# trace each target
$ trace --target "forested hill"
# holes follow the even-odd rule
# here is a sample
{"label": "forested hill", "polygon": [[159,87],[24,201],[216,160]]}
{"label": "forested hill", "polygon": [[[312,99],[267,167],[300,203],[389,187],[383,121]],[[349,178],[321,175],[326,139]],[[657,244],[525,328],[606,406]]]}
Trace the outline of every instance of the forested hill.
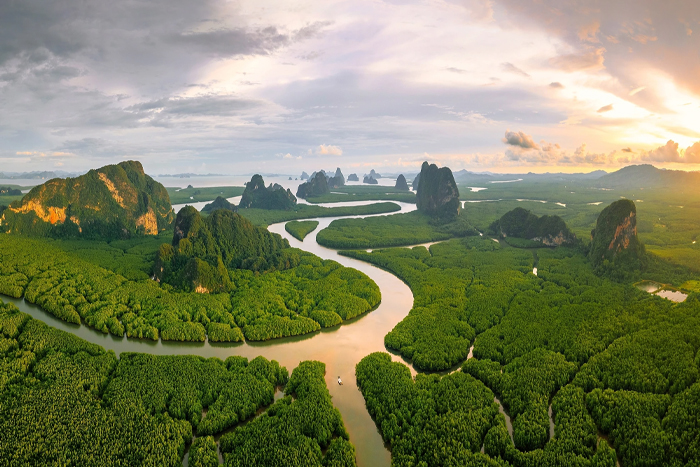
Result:
{"label": "forested hill", "polygon": [[13,202],[0,219],[0,229],[6,232],[25,235],[64,237],[72,236],[93,237],[102,239],[127,237],[134,233],[154,235],[165,229],[172,223],[174,216],[167,191],[162,185],[144,173],[141,163],[136,161],[127,161],[114,165],[108,165],[74,178],[57,178],[35,187],[20,201]]}
{"label": "forested hill", "polygon": [[689,190],[700,191],[700,171],[689,172],[678,170],[667,170],[659,169],[651,165],[645,165],[635,165],[625,167],[617,171],[603,176],[596,181],[595,185],[606,188],[671,188],[674,190]]}
{"label": "forested hill", "polygon": [[490,230],[495,234],[507,237],[513,237],[531,240],[536,242],[540,242],[550,246],[559,246],[563,244],[572,244],[576,242],[576,237],[567,226],[565,222],[558,216],[551,216],[547,215],[539,217],[528,210],[519,207],[503,215],[503,216],[490,226]]}
{"label": "forested hill", "polygon": [[298,259],[281,251],[290,247],[287,241],[263,228],[255,226],[247,219],[229,210],[216,210],[206,217],[202,217],[196,209],[189,205],[180,210],[177,216],[172,244],[162,244],[158,252],[155,269],[155,274],[158,279],[176,286],[201,292],[226,291],[230,283],[228,269],[248,269],[256,271],[263,271],[287,269],[298,264]]}

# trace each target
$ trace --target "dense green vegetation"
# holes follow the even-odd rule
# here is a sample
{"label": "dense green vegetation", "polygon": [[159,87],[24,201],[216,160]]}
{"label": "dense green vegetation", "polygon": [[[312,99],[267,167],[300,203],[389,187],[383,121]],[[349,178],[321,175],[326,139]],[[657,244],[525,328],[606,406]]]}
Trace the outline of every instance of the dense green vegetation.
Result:
{"label": "dense green vegetation", "polygon": [[571,232],[564,221],[558,216],[550,216],[546,215],[539,217],[526,209],[519,207],[505,214],[498,220],[491,224],[489,228],[489,233],[508,238],[512,237],[534,241],[551,246],[558,246],[564,244],[571,244],[575,243],[576,239],[575,235]]}
{"label": "dense green vegetation", "polygon": [[226,199],[243,195],[245,187],[227,186],[222,187],[210,187],[184,188],[168,187],[167,191],[170,198],[170,202],[174,205],[211,201],[219,197]]}
{"label": "dense green vegetation", "polygon": [[267,466],[326,466],[351,467],[356,465],[354,447],[350,442],[340,414],[332,405],[331,398],[324,380],[325,364],[317,361],[304,361],[294,370],[285,389],[286,396],[274,404],[264,413],[247,424],[221,437],[220,444],[224,457],[224,465],[228,467]]}
{"label": "dense green vegetation", "polygon": [[430,246],[430,251],[424,248],[377,250],[371,253],[360,251],[349,251],[342,254],[373,263],[395,274],[412,288],[414,299],[414,305],[408,316],[395,327],[385,338],[385,345],[412,360],[416,369],[433,371],[449,369],[466,358],[475,335],[497,324],[506,312],[512,298],[517,292],[534,286],[534,276],[526,273],[532,269],[532,255],[526,251],[514,249],[503,249],[490,239],[470,237],[463,239],[456,239]]}
{"label": "dense green vegetation", "polygon": [[[333,406],[324,381],[324,365],[318,362],[302,362],[288,381],[288,372],[276,362],[259,357],[249,361],[242,357],[230,357],[225,361],[192,356],[158,356],[125,352],[118,360],[114,353],[33,319],[0,301],[0,455],[2,465],[181,465],[186,446],[190,443],[189,465],[218,466],[216,441],[210,435],[233,429],[222,437],[221,444],[228,465],[276,465],[275,459],[285,459],[284,465],[355,465],[354,448],[349,442],[340,414]],[[285,386],[288,397],[270,406],[270,410],[246,425],[239,426],[240,422],[251,419],[263,408],[272,404],[276,387]],[[245,459],[262,459],[250,464]]]}
{"label": "dense green vegetation", "polygon": [[303,241],[305,237],[316,229],[319,224],[319,221],[290,221],[285,224],[285,230],[297,239]]}
{"label": "dense green vegetation", "polygon": [[155,235],[170,226],[174,217],[166,188],[144,173],[141,163],[134,161],[127,161],[114,165],[109,165],[75,178],[54,179],[35,187],[19,201],[13,202],[0,219],[0,225],[3,231],[22,235],[59,237],[80,237],[101,239],[126,238],[134,234],[148,234]]}
{"label": "dense green vegetation", "polygon": [[286,191],[282,186],[276,184],[266,187],[262,176],[255,174],[247,184],[239,205],[240,208],[272,209],[277,210],[291,210],[297,203],[297,199],[288,188]]}
{"label": "dense green vegetation", "polygon": [[255,225],[265,226],[286,221],[319,217],[351,216],[368,215],[388,213],[396,212],[401,210],[400,206],[394,203],[388,202],[359,206],[331,207],[329,208],[317,206],[301,204],[297,204],[292,211],[274,210],[252,209],[241,210],[239,214],[247,218]]}
{"label": "dense green vegetation", "polygon": [[172,243],[161,245],[158,251],[155,264],[155,276],[160,280],[182,289],[203,292],[224,292],[230,290],[229,269],[248,269],[261,272],[286,269],[298,265],[298,257],[288,252],[289,245],[287,241],[263,228],[255,226],[249,221],[236,213],[226,210],[217,210],[205,218],[192,206],[184,206],[177,215]]}
{"label": "dense green vegetation", "polygon": [[[414,193],[392,193],[388,192],[374,193],[359,193],[355,194],[347,193],[348,194],[333,193],[337,190],[333,190],[334,192],[322,195],[307,198],[307,201],[311,203],[332,203],[364,201],[376,200],[381,201],[395,201],[407,203],[416,203],[416,197]],[[358,186],[351,186],[354,188]]]}
{"label": "dense green vegetation", "polygon": [[[302,334],[335,325],[373,309],[380,303],[381,297],[378,287],[364,274],[299,250],[291,249],[286,250],[298,266],[287,270],[261,274],[248,270],[229,270],[230,293],[200,294],[174,291],[170,286],[142,277],[143,272],[134,269],[134,278],[130,280],[105,268],[131,268],[140,263],[120,251],[135,241],[105,243],[84,241],[60,242],[0,235],[0,293],[25,299],[59,318],[72,323],[83,323],[105,333],[157,340],[201,341],[236,342],[244,339],[259,340]],[[146,244],[133,246],[126,251],[154,251]]]}
{"label": "dense green vegetation", "polygon": [[[366,357],[357,368],[358,381],[370,411],[386,441],[391,444],[393,465],[416,465],[428,452],[421,439],[434,435],[431,426],[441,427],[431,445],[433,451],[450,454],[446,461],[425,461],[430,465],[477,465],[475,460],[455,460],[457,455],[435,446],[459,446],[473,430],[479,434],[475,443],[495,462],[519,466],[562,465],[613,466],[617,455],[624,466],[691,465],[700,462],[700,427],[691,407],[699,402],[700,296],[692,295],[680,305],[642,292],[632,286],[597,276],[584,254],[575,248],[539,249],[538,277],[528,273],[533,258],[525,251],[502,247],[489,240],[470,238],[432,245],[429,253],[422,248],[346,253],[392,271],[411,286],[415,299],[414,310],[385,337],[386,346],[411,359],[418,369],[444,369],[464,359],[471,339],[475,335],[473,357],[464,363],[461,370],[484,384],[498,396],[514,422],[512,439],[501,416],[485,417],[483,429],[472,423],[450,434],[445,421],[460,417],[461,405],[417,415],[418,408],[433,403],[428,395],[412,396],[426,379],[420,374],[414,384],[407,369],[382,355]],[[442,378],[433,375],[436,384],[455,384],[460,391],[474,383],[456,380],[457,373]],[[471,305],[471,290],[481,281],[484,293]],[[554,438],[549,438],[549,407],[555,422]],[[598,432],[607,436],[613,448],[599,438]],[[431,315],[431,298],[440,299]],[[418,396],[422,403],[411,403]]]}
{"label": "dense green vegetation", "polygon": [[460,216],[451,223],[439,223],[433,218],[415,210],[414,212],[385,216],[354,219],[342,219],[334,220],[329,226],[318,233],[317,240],[319,244],[333,248],[373,248],[408,245],[444,240],[454,237],[460,237],[478,235],[478,232],[469,225],[464,216]]}
{"label": "dense green vegetation", "polygon": [[9,186],[0,186],[0,195],[7,196],[22,196],[22,191],[18,188],[13,187]]}

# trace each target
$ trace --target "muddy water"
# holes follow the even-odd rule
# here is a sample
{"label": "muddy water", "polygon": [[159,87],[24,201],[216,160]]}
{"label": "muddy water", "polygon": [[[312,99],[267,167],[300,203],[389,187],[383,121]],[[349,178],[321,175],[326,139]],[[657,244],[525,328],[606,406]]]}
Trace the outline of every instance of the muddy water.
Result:
{"label": "muddy water", "polygon": [[[329,225],[335,218],[319,218],[319,227],[301,242],[290,236],[284,229],[284,223],[270,225],[269,230],[289,239],[290,245],[313,253],[322,258],[335,260],[343,265],[360,270],[376,282],[382,292],[382,301],[377,309],[334,328],[326,329],[312,334],[263,342],[253,342],[221,344],[150,341],[122,338],[107,335],[86,326],[73,325],[60,320],[37,307],[21,300],[2,297],[4,301],[14,303],[23,311],[52,326],[72,333],[90,342],[97,344],[118,354],[122,352],[139,352],[163,355],[182,355],[193,354],[224,359],[232,355],[241,355],[251,359],[259,355],[276,360],[291,370],[304,360],[318,360],[326,363],[326,381],[336,407],[340,410],[352,441],[356,448],[358,465],[362,467],[390,466],[390,455],[366,409],[364,400],[356,384],[355,366],[364,356],[377,351],[386,351],[383,338],[392,328],[407,315],[413,304],[413,296],[408,286],[392,274],[367,263],[338,255],[337,251],[320,246],[316,241],[316,233]],[[403,213],[416,209],[415,204],[399,203]],[[336,382],[339,375],[343,379],[342,387]],[[393,355],[393,360],[402,361],[399,356]]]}

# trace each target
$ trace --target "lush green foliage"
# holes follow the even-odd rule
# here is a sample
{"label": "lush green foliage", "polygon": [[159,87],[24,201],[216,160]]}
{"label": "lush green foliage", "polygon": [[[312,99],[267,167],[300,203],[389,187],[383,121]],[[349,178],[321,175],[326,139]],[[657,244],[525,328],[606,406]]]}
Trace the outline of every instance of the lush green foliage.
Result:
{"label": "lush green foliage", "polygon": [[218,210],[203,218],[196,209],[186,205],[177,215],[172,243],[161,245],[156,258],[155,273],[157,278],[174,286],[188,290],[226,292],[231,288],[228,270],[241,268],[262,271],[286,269],[297,265],[297,257],[286,253],[289,246],[287,241],[263,228],[255,226],[248,220],[237,214],[227,210]]}
{"label": "lush green foliage", "polygon": [[[163,339],[203,341],[205,337],[205,326],[212,321],[227,324],[237,329],[231,313],[231,304],[229,295],[211,295],[175,293],[153,281],[130,281],[121,276],[63,251],[50,242],[2,235],[0,239],[0,292],[17,298],[24,296],[27,301],[38,305],[59,318],[69,322],[78,323],[82,322],[105,333],[158,340],[159,333]],[[234,341],[242,340],[242,335],[238,329]]]}
{"label": "lush green foliage", "polygon": [[497,466],[506,464],[489,458],[479,452],[487,432],[502,420],[493,393],[482,383],[470,375],[460,372],[444,376],[419,374],[414,382],[408,369],[404,364],[392,362],[388,353],[373,353],[363,359],[356,367],[357,382],[366,401],[367,408],[386,442],[390,444],[392,455],[392,466]]}
{"label": "lush green foliage", "polygon": [[335,207],[329,208],[311,205],[297,204],[292,211],[274,210],[252,209],[241,210],[239,214],[245,217],[255,224],[263,226],[286,221],[319,217],[351,216],[356,215],[369,215],[395,212],[402,210],[396,203],[385,202],[368,205],[356,206]]}
{"label": "lush green foliage", "polygon": [[317,236],[317,242],[324,246],[341,249],[368,248],[374,248],[409,245],[444,240],[454,237],[461,237],[479,234],[467,222],[464,216],[460,216],[454,221],[446,224],[435,222],[433,218],[417,211],[387,216],[351,219],[342,219],[334,220],[327,228],[320,231]]}
{"label": "lush green foliage", "polygon": [[285,190],[280,185],[276,184],[266,187],[262,176],[255,174],[247,184],[239,205],[240,208],[252,208],[278,210],[290,210],[298,203],[296,198],[289,189]]}
{"label": "lush green foliage", "polygon": [[636,207],[633,201],[622,199],[611,204],[602,211],[591,234],[592,238],[589,256],[594,266],[603,271],[609,268],[630,270],[635,271],[640,269],[643,253],[643,249],[637,237],[636,222]]}
{"label": "lush green foliage", "polygon": [[385,338],[385,345],[413,361],[414,367],[424,370],[445,370],[465,359],[475,335],[483,332],[499,322],[506,312],[513,296],[521,290],[527,290],[535,287],[535,276],[524,274],[532,268],[532,255],[525,251],[513,249],[504,249],[490,239],[472,237],[432,245],[429,251],[424,248],[379,250],[371,253],[360,251],[343,252],[349,256],[370,262],[394,273],[411,287],[414,297],[414,306],[407,317],[397,325]]}
{"label": "lush green foliage", "polygon": [[275,467],[316,466],[326,466],[349,467],[356,466],[354,448],[350,442],[340,414],[332,405],[331,398],[324,380],[325,364],[315,361],[304,361],[294,370],[285,389],[286,396],[271,406],[265,413],[232,432],[224,434],[220,441],[221,450],[224,454],[225,467],[245,467],[254,465]]}
{"label": "lush green foliage", "polygon": [[244,187],[225,186],[223,187],[198,187],[178,188],[168,187],[167,191],[170,198],[170,202],[174,205],[187,204],[210,201],[214,200],[218,197],[222,197],[226,199],[243,195]]}
{"label": "lush green foliage", "polygon": [[126,161],[115,165],[109,165],[75,178],[54,179],[35,187],[19,201],[14,202],[4,213],[0,223],[4,231],[22,235],[64,237],[83,237],[104,239],[117,238],[126,238],[135,233],[155,234],[169,227],[174,217],[166,188],[144,173],[141,163],[134,161]]}
{"label": "lush green foliage", "polygon": [[343,267],[334,261],[322,260],[314,255],[295,249],[289,249],[299,257],[299,265],[292,269],[259,275],[249,271],[237,271],[232,277],[234,291],[231,295],[232,311],[236,324],[241,327],[248,340],[262,340],[303,334],[339,324],[343,321],[360,315],[377,307],[382,299],[378,286],[362,273],[354,269]]}
{"label": "lush green foliage", "polygon": [[0,195],[7,196],[17,196],[21,197],[23,192],[19,189],[11,186],[0,186]]}
{"label": "lush green foliage", "polygon": [[319,221],[290,221],[285,224],[285,230],[298,240],[303,241],[305,237],[316,229],[319,224]]}
{"label": "lush green foliage", "polygon": [[564,221],[558,216],[549,216],[547,215],[539,217],[524,208],[519,207],[503,215],[503,216],[489,227],[489,232],[495,234],[508,238],[513,237],[524,239],[534,240],[549,245],[557,245],[574,243],[576,239],[575,235],[571,232]]}
{"label": "lush green foliage", "polygon": [[[324,365],[319,362],[302,362],[288,381],[288,372],[276,362],[259,357],[249,361],[242,357],[230,357],[225,361],[192,356],[158,356],[125,352],[118,360],[113,353],[32,319],[15,308],[0,302],[0,457],[2,465],[151,465],[178,466],[194,433],[205,436],[194,439],[189,452],[189,465],[209,466],[218,465],[217,446],[211,435],[233,427],[222,439],[222,447],[229,465],[301,465],[355,466],[354,447],[350,444],[339,412],[333,406],[324,381]],[[285,385],[288,396],[275,404],[265,414],[246,425],[238,426],[272,403],[276,387]],[[261,459],[257,462],[246,464],[246,459]]]}

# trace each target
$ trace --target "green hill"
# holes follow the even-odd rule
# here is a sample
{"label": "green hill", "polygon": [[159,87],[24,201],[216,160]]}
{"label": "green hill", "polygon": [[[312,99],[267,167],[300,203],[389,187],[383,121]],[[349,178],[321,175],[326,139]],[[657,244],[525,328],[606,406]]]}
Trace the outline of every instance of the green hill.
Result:
{"label": "green hill", "polygon": [[593,263],[597,267],[610,263],[629,269],[640,269],[640,260],[643,255],[643,248],[637,237],[636,214],[636,205],[632,200],[623,199],[613,203],[605,208],[598,217],[595,228],[591,234],[592,239],[589,256]]}
{"label": "green hill", "polygon": [[512,237],[526,239],[536,242],[542,243],[549,246],[559,246],[563,244],[572,244],[576,242],[576,237],[567,226],[565,222],[558,215],[551,216],[547,215],[539,217],[528,210],[518,207],[505,214],[490,226],[490,230],[495,234],[505,237]]}
{"label": "green hill", "polygon": [[162,185],[144,173],[142,165],[136,161],[126,161],[119,164],[105,166],[74,178],[54,179],[35,187],[19,201],[13,202],[0,218],[0,228],[9,233],[33,236],[74,236],[108,238],[122,238],[136,233],[154,235],[165,229],[172,223],[174,216],[167,191]]}
{"label": "green hill", "polygon": [[282,250],[290,248],[287,241],[263,228],[255,226],[245,218],[229,210],[216,210],[205,218],[194,208],[186,205],[177,215],[172,243],[161,245],[156,258],[155,275],[157,279],[175,286],[200,292],[226,291],[230,284],[228,269],[248,269],[256,271],[262,271],[286,269],[296,264],[290,264],[290,258]]}

